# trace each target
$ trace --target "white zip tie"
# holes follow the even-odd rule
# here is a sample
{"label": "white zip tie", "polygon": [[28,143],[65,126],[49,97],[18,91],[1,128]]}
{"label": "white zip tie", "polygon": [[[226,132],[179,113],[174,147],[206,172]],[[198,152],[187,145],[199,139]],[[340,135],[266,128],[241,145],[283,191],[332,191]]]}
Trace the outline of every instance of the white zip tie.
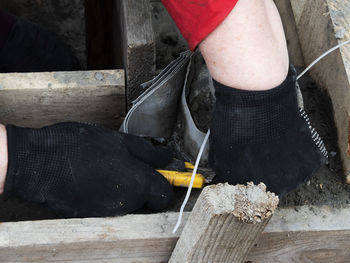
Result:
{"label": "white zip tie", "polygon": [[187,191],[186,196],[182,204],[179,214],[177,222],[172,232],[174,234],[178,229],[181,224],[182,220],[183,212],[186,205],[188,201],[192,189],[195,176],[198,169],[199,163],[204,150],[208,140],[210,134],[210,130],[209,129],[204,139],[197,157],[193,171],[190,184]]}

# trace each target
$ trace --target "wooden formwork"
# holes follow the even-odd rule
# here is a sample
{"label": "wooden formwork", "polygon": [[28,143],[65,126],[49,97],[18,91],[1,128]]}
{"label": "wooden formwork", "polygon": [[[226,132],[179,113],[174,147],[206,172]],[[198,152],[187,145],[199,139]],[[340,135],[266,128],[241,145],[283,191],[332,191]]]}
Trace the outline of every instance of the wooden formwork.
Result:
{"label": "wooden formwork", "polygon": [[102,70],[100,71],[82,71],[60,72],[26,73],[16,73],[0,74],[0,123],[7,124],[13,124],[21,126],[38,127],[64,121],[75,121],[98,124],[108,127],[118,129],[125,115],[125,91],[124,70]]}
{"label": "wooden formwork", "polygon": [[[194,233],[182,232],[186,223],[190,219],[191,211],[184,214],[184,222],[177,233],[171,234],[179,213],[168,212],[159,214],[133,215],[112,218],[97,218],[32,221],[0,224],[0,262],[156,262],[168,262],[179,238],[186,238]],[[125,85],[124,72],[120,70],[97,71],[8,74],[0,74],[0,122],[27,126],[38,127],[60,121],[78,121],[96,123],[117,129],[125,113]],[[306,262],[348,262],[350,257],[349,245],[350,239],[350,205],[334,208],[327,206],[316,207],[308,206],[278,209],[270,221],[255,233],[259,238],[250,241],[252,248],[249,252],[245,251],[246,262]],[[130,31],[131,25],[123,23],[123,28],[129,31],[123,31],[124,55],[125,67],[137,65],[130,56],[141,56],[143,51],[133,53],[132,49],[140,47],[145,51],[149,50],[146,67],[139,69],[144,72],[136,82],[132,82],[132,75],[138,77],[137,71],[128,71],[126,77],[132,87],[137,88],[139,83],[149,79],[154,74],[154,44],[148,45],[150,38],[146,37],[146,42],[139,41],[135,44],[127,39],[136,37]],[[291,28],[286,30],[292,62],[299,66],[303,66],[303,58],[307,49],[303,47],[303,57],[298,47],[299,42],[295,29],[295,23],[287,0],[276,0],[277,5],[282,13],[284,26]],[[215,240],[223,245],[219,248],[222,254],[238,245],[234,238],[227,243],[219,238],[229,237],[233,230],[220,223],[213,226],[211,233],[220,233]],[[320,11],[307,9],[306,1],[292,1],[299,34],[307,24],[296,10],[304,4],[305,13]],[[208,262],[204,251],[210,251],[214,255],[212,240],[206,240],[202,261],[186,261],[190,262]],[[192,214],[192,221],[202,222],[202,213]],[[123,1],[115,10],[130,10],[127,3]],[[310,39],[305,36],[302,40],[302,46]],[[229,217],[226,210],[218,216]],[[191,243],[192,248],[197,250],[199,245]],[[138,1],[138,7],[141,3],[147,5],[147,1]],[[179,262],[173,254],[173,262]],[[134,96],[131,88],[130,99]],[[228,223],[221,219],[216,222]],[[342,54],[337,54],[337,62]],[[219,262],[229,262],[225,259]],[[186,252],[182,250],[175,253]]]}
{"label": "wooden formwork", "polygon": [[[134,262],[153,263],[168,262],[182,231],[182,225],[176,234],[171,234],[179,213],[162,213],[160,214],[138,215],[130,215],[112,218],[97,218],[33,221],[0,224],[0,262],[101,262],[116,262],[129,263]],[[347,262],[350,257],[349,245],[350,241],[350,221],[345,219],[350,218],[350,205],[340,208],[304,206],[300,207],[279,209],[270,221],[260,237],[256,242],[252,242],[253,248],[248,254],[245,262],[275,263],[296,262],[300,263],[319,262],[327,262],[342,263]],[[232,229],[228,228],[221,234],[232,235]],[[191,212],[185,212],[184,217],[184,224],[188,219]],[[226,243],[226,250],[232,249],[232,243]],[[221,231],[221,225],[216,225],[216,231]],[[212,246],[208,243],[207,249],[212,251]],[[186,261],[189,262],[211,262],[210,261]],[[219,262],[243,262],[241,261],[224,261]],[[196,217],[200,223],[201,218]]]}
{"label": "wooden formwork", "polygon": [[129,107],[132,101],[138,97],[143,92],[139,85],[153,78],[155,73],[156,57],[155,43],[151,17],[151,8],[149,0],[122,0],[120,1],[114,1],[115,23],[119,25],[118,33],[115,40],[121,48],[121,55],[126,75],[126,82],[127,106]]}

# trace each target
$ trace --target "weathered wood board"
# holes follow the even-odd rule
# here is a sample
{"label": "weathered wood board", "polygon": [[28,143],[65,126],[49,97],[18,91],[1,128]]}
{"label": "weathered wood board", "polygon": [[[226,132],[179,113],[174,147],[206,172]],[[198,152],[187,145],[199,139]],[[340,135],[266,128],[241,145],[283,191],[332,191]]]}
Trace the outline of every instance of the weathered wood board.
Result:
{"label": "weathered wood board", "polygon": [[261,235],[278,205],[279,199],[275,194],[266,191],[266,186],[263,184],[255,185],[251,182],[246,185],[240,185],[218,184],[205,187],[201,193],[189,217],[170,259],[168,263],[240,263],[244,261],[257,240]]}
{"label": "weathered wood board", "polygon": [[125,114],[125,101],[124,70],[104,70],[102,71],[80,71],[62,72],[18,73],[0,74],[0,123],[32,127],[39,127],[59,122],[72,121],[76,121],[97,124],[107,127],[116,128],[120,126],[122,119]]}
{"label": "weathered wood board", "polygon": [[[295,18],[301,46],[306,66],[310,63],[324,52],[340,43],[350,39],[350,2],[342,0],[315,0],[311,1],[301,0],[291,0],[292,7]],[[338,133],[338,143],[340,150],[347,181],[350,184],[350,152],[348,151],[350,138],[349,137],[350,95],[350,45],[347,45],[329,55],[318,63],[310,72],[312,77],[320,87],[327,89],[332,101],[335,121]]]}
{"label": "weathered wood board", "polygon": [[130,106],[130,103],[142,93],[141,84],[152,79],[155,73],[155,61],[156,59],[154,34],[152,25],[150,0],[121,0],[116,2],[115,9],[116,16],[120,19],[115,23],[118,23],[119,30],[118,28],[123,54],[122,53],[123,63],[126,75],[127,105]]}
{"label": "weathered wood board", "polygon": [[322,206],[318,207],[312,206],[306,206],[280,209],[273,217],[265,229],[263,234],[246,260],[256,263],[283,263],[287,262],[304,263],[342,263],[349,262],[350,254],[349,244],[350,238],[350,221],[346,219],[350,217],[350,206],[348,205],[341,208],[335,208],[327,206]]}
{"label": "weathered wood board", "polygon": [[93,262],[97,263],[106,262],[119,262],[123,263],[140,262],[144,263],[163,262],[167,262],[179,236],[171,234],[172,227],[176,223],[177,213],[171,213],[169,214],[139,215],[128,215],[123,217],[109,218],[102,218],[58,220],[37,221],[0,224],[0,262],[33,262],[37,263],[42,262]]}
{"label": "weathered wood board", "polygon": [[[171,232],[176,222],[178,213],[164,213],[162,214],[134,215],[112,218],[98,218],[34,221],[0,224],[0,262],[4,263],[15,262],[33,262],[37,263],[46,262],[114,262],[129,263],[133,262],[154,263],[167,262],[181,233],[182,226],[174,236]],[[280,263],[290,262],[305,263],[315,262],[334,263],[347,262],[350,257],[350,221],[343,219],[350,218],[350,205],[340,208],[303,206],[303,207],[279,209],[269,222],[257,244],[250,253],[247,260],[252,262],[267,263],[275,262]],[[189,217],[190,212],[185,212],[183,226]]]}
{"label": "weathered wood board", "polygon": [[293,13],[291,6],[290,0],[274,0],[280,14],[282,21],[284,29],[289,52],[290,62],[294,65],[300,67],[304,67],[304,61],[300,46],[299,37],[297,32],[296,25]]}

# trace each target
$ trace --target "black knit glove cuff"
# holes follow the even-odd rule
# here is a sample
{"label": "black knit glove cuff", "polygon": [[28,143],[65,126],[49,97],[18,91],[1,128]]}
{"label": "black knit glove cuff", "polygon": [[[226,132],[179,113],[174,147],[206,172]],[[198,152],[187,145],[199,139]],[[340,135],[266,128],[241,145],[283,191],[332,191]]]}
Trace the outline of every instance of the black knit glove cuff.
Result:
{"label": "black knit glove cuff", "polygon": [[287,77],[284,82],[277,87],[269,90],[261,91],[250,91],[234,89],[223,85],[214,80],[215,93],[216,97],[216,103],[211,130],[219,131],[219,136],[225,138],[231,138],[231,143],[243,144],[250,143],[261,143],[276,139],[283,134],[289,129],[293,128],[293,124],[298,113],[298,107],[295,89],[296,73],[295,69],[291,66]]}
{"label": "black knit glove cuff", "polygon": [[[27,200],[40,203],[45,202],[53,186],[58,187],[63,186],[69,182],[68,172],[69,162],[74,161],[77,154],[75,150],[78,143],[78,138],[76,130],[71,128],[71,126],[68,122],[60,127],[56,126],[52,126],[49,128],[36,129],[26,128],[22,128],[11,125],[7,125],[8,151],[8,170],[6,178],[4,193],[9,196],[17,196]],[[63,128],[68,132],[61,133]]]}

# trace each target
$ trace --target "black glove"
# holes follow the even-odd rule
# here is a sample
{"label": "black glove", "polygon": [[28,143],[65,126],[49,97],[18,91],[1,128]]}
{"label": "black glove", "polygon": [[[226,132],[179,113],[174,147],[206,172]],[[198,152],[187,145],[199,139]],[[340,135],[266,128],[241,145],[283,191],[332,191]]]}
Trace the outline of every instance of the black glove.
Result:
{"label": "black glove", "polygon": [[[55,34],[48,31],[35,24],[20,18],[12,17],[15,21],[9,30],[7,38],[0,47],[0,72],[27,72],[50,71],[59,71],[78,70],[80,67],[79,63],[75,56],[69,47],[60,41],[60,40]],[[0,16],[6,13],[0,11]]]}
{"label": "black glove", "polygon": [[172,160],[171,154],[167,149],[157,148],[147,141],[138,137],[90,125],[77,123],[61,123],[39,129],[21,128],[9,124],[7,128],[9,161],[4,193],[8,196],[16,196],[29,201],[40,203],[46,203],[49,208],[70,217],[84,217],[121,215],[137,210],[145,205],[151,209],[160,210],[165,208],[171,203],[173,196],[173,191],[172,187],[165,178],[153,169],[163,167]]}
{"label": "black glove", "polygon": [[257,183],[264,182],[269,190],[281,196],[304,182],[326,161],[327,153],[321,139],[311,126],[305,112],[298,108],[296,92],[296,70],[291,66],[286,80],[279,86],[270,90],[262,91],[247,91],[230,88],[214,81],[216,92],[216,103],[211,126],[209,161],[216,174],[215,182],[228,182],[233,184],[251,182]]}

